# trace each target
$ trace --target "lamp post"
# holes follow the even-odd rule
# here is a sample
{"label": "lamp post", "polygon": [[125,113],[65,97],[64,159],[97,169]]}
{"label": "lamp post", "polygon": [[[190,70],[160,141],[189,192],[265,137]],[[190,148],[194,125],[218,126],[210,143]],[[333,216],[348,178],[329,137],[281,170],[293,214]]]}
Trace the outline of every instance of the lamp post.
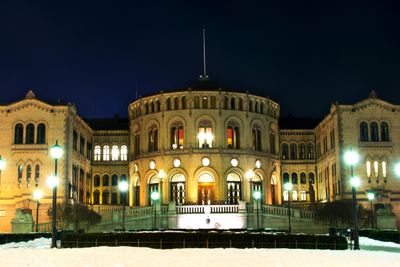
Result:
{"label": "lamp post", "polygon": [[5,162],[1,156],[0,154],[0,193],[1,191],[1,174],[4,169],[5,169],[5,164],[6,166]]}
{"label": "lamp post", "polygon": [[292,184],[288,182],[284,184],[284,188],[288,193],[288,204],[287,202],[288,206],[288,232],[291,233],[291,218],[290,201],[290,192],[292,189]]}
{"label": "lamp post", "polygon": [[36,200],[37,203],[36,208],[36,232],[39,232],[39,227],[38,223],[39,219],[39,212],[40,200],[43,196],[43,192],[39,189],[35,189],[33,192],[33,199]]}
{"label": "lamp post", "polygon": [[259,191],[254,191],[253,196],[256,201],[256,209],[257,223],[257,227],[258,231],[260,229],[259,224],[259,202],[261,198],[261,192]]}
{"label": "lamp post", "polygon": [[358,156],[357,152],[354,151],[350,148],[351,149],[344,154],[345,162],[349,165],[350,165],[351,174],[351,178],[350,180],[352,188],[352,197],[353,207],[354,239],[354,250],[358,250],[360,249],[359,244],[358,225],[357,216],[357,205],[356,190],[359,185],[360,185],[360,181],[358,177],[354,177],[354,166],[358,161],[359,156]]}
{"label": "lamp post", "polygon": [[246,177],[250,182],[250,202],[252,205],[253,201],[253,197],[252,199],[253,193],[253,183],[254,171],[250,169],[250,170],[247,171],[245,175]]}
{"label": "lamp post", "polygon": [[154,225],[153,229],[156,229],[156,202],[160,197],[160,196],[159,192],[155,191],[154,190],[151,194],[151,198],[153,202],[154,218]]}
{"label": "lamp post", "polygon": [[372,192],[368,192],[367,195],[367,197],[370,203],[370,225],[372,229],[373,227],[373,201],[375,197],[375,194]]}
{"label": "lamp post", "polygon": [[122,231],[125,231],[125,213],[126,197],[126,193],[128,189],[129,186],[127,181],[124,180],[119,182],[118,187],[122,194],[122,201],[123,205],[122,214]]}
{"label": "lamp post", "polygon": [[57,247],[56,246],[56,237],[57,233],[56,224],[56,211],[57,191],[58,178],[57,175],[57,167],[58,159],[61,158],[61,157],[63,153],[63,149],[58,145],[58,141],[57,140],[55,145],[51,147],[50,152],[51,155],[55,162],[54,175],[49,181],[49,185],[53,188],[52,205],[52,239],[51,248]]}
{"label": "lamp post", "polygon": [[162,221],[162,213],[163,197],[163,186],[162,188],[163,181],[166,176],[165,172],[161,169],[162,170],[159,170],[158,174],[160,185],[159,191],[160,205],[160,227],[161,229],[163,224]]}
{"label": "lamp post", "polygon": [[397,163],[395,166],[395,173],[397,177],[400,177],[400,163]]}

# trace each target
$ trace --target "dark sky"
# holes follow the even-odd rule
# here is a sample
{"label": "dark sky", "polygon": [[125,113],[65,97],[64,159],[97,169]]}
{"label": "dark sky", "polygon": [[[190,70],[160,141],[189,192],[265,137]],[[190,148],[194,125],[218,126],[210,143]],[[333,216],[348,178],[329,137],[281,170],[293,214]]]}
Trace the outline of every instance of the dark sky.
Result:
{"label": "dark sky", "polygon": [[138,96],[186,87],[197,79],[202,70],[202,29],[207,28],[207,66],[211,81],[224,88],[247,90],[256,94],[269,96],[280,103],[283,114],[293,113],[298,116],[324,116],[333,101],[352,103],[368,96],[369,91],[376,90],[379,96],[395,103],[400,103],[400,1],[367,0],[357,1],[348,0],[326,1],[195,1],[84,1],[1,1],[0,6],[0,79],[1,104],[21,99],[31,87],[38,97],[47,100],[62,99],[76,104],[80,114],[86,117],[111,117],[117,112],[126,117],[127,104]]}

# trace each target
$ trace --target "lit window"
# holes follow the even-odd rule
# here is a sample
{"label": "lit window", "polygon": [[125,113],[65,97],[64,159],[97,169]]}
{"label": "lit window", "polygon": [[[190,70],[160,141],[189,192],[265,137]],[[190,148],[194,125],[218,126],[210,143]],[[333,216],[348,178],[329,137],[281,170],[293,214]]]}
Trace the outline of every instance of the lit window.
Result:
{"label": "lit window", "polygon": [[292,200],[294,201],[298,201],[298,196],[297,191],[292,191]]}
{"label": "lit window", "polygon": [[377,179],[378,175],[378,162],[376,161],[374,161],[374,175]]}
{"label": "lit window", "polygon": [[126,145],[122,145],[121,148],[121,159],[122,161],[126,161],[127,160],[127,156],[128,152],[127,147]]}
{"label": "lit window", "polygon": [[182,123],[178,122],[176,123],[174,123],[171,127],[171,148],[174,149],[183,149],[184,133],[184,129]]}
{"label": "lit window", "polygon": [[27,168],[26,177],[27,187],[30,187],[31,174],[32,170],[30,163],[29,165],[28,163]]}
{"label": "lit window", "polygon": [[96,161],[100,161],[101,157],[101,149],[99,145],[96,145],[94,149],[94,160]]}
{"label": "lit window", "polygon": [[110,147],[107,145],[106,144],[103,148],[103,160],[105,161],[109,161],[110,159]]}
{"label": "lit window", "polygon": [[17,175],[18,179],[18,187],[21,187],[22,186],[22,182],[23,168],[22,164],[21,164],[19,165],[18,166],[18,177]]}
{"label": "lit window", "polygon": [[199,125],[198,132],[198,136],[199,148],[211,148],[212,146],[213,136],[211,123],[208,121],[202,121]]}
{"label": "lit window", "polygon": [[306,191],[302,190],[300,196],[300,201],[306,201],[307,200],[307,196]]}
{"label": "lit window", "polygon": [[288,191],[283,191],[283,197],[284,201],[288,201],[289,199],[288,195]]}
{"label": "lit window", "polygon": [[118,146],[114,145],[113,144],[111,151],[111,157],[112,161],[117,161],[119,158],[119,151]]}
{"label": "lit window", "polygon": [[240,147],[239,136],[239,127],[235,125],[229,125],[227,129],[227,144],[228,148],[232,148],[237,149]]}
{"label": "lit window", "polygon": [[369,161],[366,162],[366,167],[367,177],[370,178],[371,176],[371,162]]}
{"label": "lit window", "polygon": [[386,168],[386,163],[384,160],[382,163],[382,175],[385,179],[387,175]]}

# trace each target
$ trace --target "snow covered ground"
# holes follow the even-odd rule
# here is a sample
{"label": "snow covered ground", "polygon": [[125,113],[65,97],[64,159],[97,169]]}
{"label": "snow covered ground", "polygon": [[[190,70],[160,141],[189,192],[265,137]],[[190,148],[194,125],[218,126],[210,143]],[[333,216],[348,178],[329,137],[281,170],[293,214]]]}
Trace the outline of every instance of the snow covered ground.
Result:
{"label": "snow covered ground", "polygon": [[[275,266],[279,267],[308,266],[333,266],[338,267],[351,265],[364,267],[375,266],[396,266],[400,260],[400,244],[382,242],[360,237],[361,251],[300,250],[290,249],[184,249],[162,250],[146,248],[122,247],[105,247],[70,249],[50,249],[50,239],[42,238],[27,242],[5,244],[0,246],[0,266],[10,266],[14,267],[27,266],[42,266],[46,267],[55,266],[59,267],[68,266],[93,267],[112,266],[120,267],[135,266],[143,266],[147,267],[156,266],[202,266],[206,267],[221,266],[237,267]],[[372,251],[377,249],[381,251]]]}

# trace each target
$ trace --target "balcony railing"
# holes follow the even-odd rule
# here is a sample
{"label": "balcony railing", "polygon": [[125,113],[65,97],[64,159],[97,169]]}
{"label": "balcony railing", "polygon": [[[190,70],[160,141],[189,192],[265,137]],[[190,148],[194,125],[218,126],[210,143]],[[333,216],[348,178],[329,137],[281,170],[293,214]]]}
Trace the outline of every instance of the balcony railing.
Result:
{"label": "balcony railing", "polygon": [[176,213],[179,214],[191,214],[212,213],[239,213],[239,206],[237,205],[189,205],[185,206],[177,206],[176,209]]}

